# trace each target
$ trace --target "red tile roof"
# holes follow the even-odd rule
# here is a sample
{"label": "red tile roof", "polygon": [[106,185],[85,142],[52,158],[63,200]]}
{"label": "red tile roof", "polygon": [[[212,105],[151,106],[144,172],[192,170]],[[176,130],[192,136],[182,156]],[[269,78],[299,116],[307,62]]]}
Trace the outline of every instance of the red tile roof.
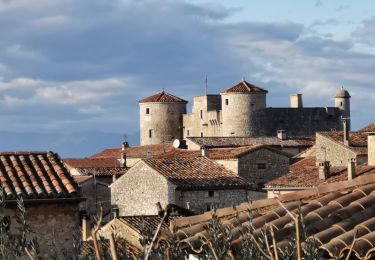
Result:
{"label": "red tile roof", "polygon": [[152,103],[156,102],[161,103],[187,103],[189,102],[178,97],[164,91],[163,91],[149,97],[143,99],[138,102],[141,103]]}
{"label": "red tile roof", "polygon": [[268,93],[268,91],[252,84],[248,82],[243,80],[237,84],[231,87],[224,90],[223,93],[260,93],[264,94]]}
{"label": "red tile roof", "polygon": [[[157,215],[142,215],[140,216],[123,216],[118,218],[118,220],[126,225],[131,227],[136,231],[140,233],[143,231],[148,230],[156,230],[162,218]],[[169,224],[169,221],[174,218],[171,218],[165,222],[163,222],[162,227],[163,229],[167,229]]]}
{"label": "red tile roof", "polygon": [[371,132],[375,132],[375,123],[371,123],[371,124],[359,130],[358,132],[362,132],[366,133]]}
{"label": "red tile roof", "polygon": [[[126,148],[126,156],[129,158],[146,158],[149,152],[152,156],[153,157],[157,157],[163,154],[174,150],[175,148],[169,143],[165,143],[163,144],[150,145],[140,146],[135,146]],[[121,156],[121,147],[117,147],[119,148],[109,148],[91,156],[90,158],[92,159],[96,159],[111,158],[119,159]]]}
{"label": "red tile roof", "polygon": [[69,172],[60,159],[58,155],[52,152],[2,152],[0,155],[0,183],[4,190],[5,198],[8,199],[14,199],[19,196],[22,196],[25,200],[30,199],[40,199],[59,198],[78,197],[78,185],[73,179]]}
{"label": "red tile roof", "polygon": [[[272,226],[276,245],[281,252],[285,251],[285,246],[292,246],[291,250],[296,250],[292,243],[295,236],[295,228],[293,220],[287,210],[292,214],[301,214],[306,238],[302,243],[302,247],[307,242],[312,241],[316,243],[323,258],[346,259],[356,233],[356,240],[353,247],[354,254],[352,260],[356,257],[360,259],[372,259],[375,255],[374,249],[375,241],[375,174],[369,174],[350,181],[346,181],[321,185],[313,189],[294,192],[282,195],[275,199],[258,200],[251,203],[244,203],[236,207],[225,208],[195,216],[178,218],[171,223],[170,229],[175,232],[159,236],[159,242],[171,237],[179,242],[180,248],[189,248],[195,252],[199,252],[208,243],[212,242],[206,230],[213,216],[220,218],[224,229],[228,228],[233,248],[240,247],[244,240],[243,233],[250,233],[248,239],[263,244],[260,240],[264,238],[263,232],[269,235]],[[280,206],[278,201],[282,202],[284,207]],[[268,241],[272,248],[272,240]]]}
{"label": "red tile roof", "polygon": [[[367,146],[367,144],[368,134],[364,132],[350,132],[349,135],[349,148],[358,154],[362,154],[364,155],[368,153]],[[343,145],[344,145],[343,139],[344,139],[342,131],[332,131],[330,132],[322,132],[316,133],[326,137],[330,138],[335,141]]]}
{"label": "red tile roof", "polygon": [[[289,173],[278,178],[270,181],[266,183],[265,187],[270,189],[275,188],[294,188],[315,187],[323,184],[347,180],[348,176],[347,167],[330,167],[330,174],[326,180],[319,179],[319,168],[316,164],[316,157],[308,157],[291,165]],[[356,175],[359,176],[365,174],[375,173],[375,166],[361,165],[356,167]]]}
{"label": "red tile roof", "polygon": [[[64,162],[68,167],[76,169],[80,174],[85,175],[91,175],[95,173],[96,176],[105,176],[122,175],[127,172],[128,168],[122,167],[118,159],[113,157],[109,157],[107,158],[82,158],[68,159],[64,159]],[[121,149],[120,152],[121,154]]]}
{"label": "red tile roof", "polygon": [[176,185],[178,189],[188,189],[186,190],[195,189],[247,189],[251,187],[246,181],[239,177],[233,172],[205,157],[198,157],[194,158],[147,159],[143,159],[143,161],[171,182]]}
{"label": "red tile roof", "polygon": [[303,138],[291,138],[286,140],[282,140],[276,137],[187,137],[187,139],[202,147],[202,146],[210,148],[215,147],[234,147],[245,146],[266,145],[274,147],[310,147],[314,145],[315,141],[315,137]]}

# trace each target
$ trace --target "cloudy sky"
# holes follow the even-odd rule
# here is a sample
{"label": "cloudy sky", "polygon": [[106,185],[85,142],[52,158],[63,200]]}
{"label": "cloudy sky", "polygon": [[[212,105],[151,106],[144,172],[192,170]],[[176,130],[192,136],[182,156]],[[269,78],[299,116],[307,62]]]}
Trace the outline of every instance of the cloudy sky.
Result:
{"label": "cloudy sky", "polygon": [[[305,106],[333,106],[333,94],[343,85],[352,94],[352,119],[354,128],[359,128],[375,120],[375,10],[373,1],[319,0],[217,0],[213,1],[143,0],[0,0],[0,131],[9,135],[35,133],[46,136],[55,135],[64,136],[64,141],[58,141],[61,146],[77,143],[74,139],[89,133],[120,136],[124,134],[136,136],[138,129],[138,100],[163,88],[190,101],[193,96],[204,93],[204,75],[208,74],[209,92],[215,93],[239,81],[242,77],[269,90],[268,106],[288,106],[289,94],[299,92],[303,94]],[[44,147],[28,145],[26,137],[21,148],[50,148],[47,141]],[[74,153],[62,152],[66,155],[84,154],[83,148],[77,146]],[[3,139],[0,145],[10,150],[12,144]],[[103,148],[92,143],[90,149]],[[101,145],[113,145],[102,141]]]}

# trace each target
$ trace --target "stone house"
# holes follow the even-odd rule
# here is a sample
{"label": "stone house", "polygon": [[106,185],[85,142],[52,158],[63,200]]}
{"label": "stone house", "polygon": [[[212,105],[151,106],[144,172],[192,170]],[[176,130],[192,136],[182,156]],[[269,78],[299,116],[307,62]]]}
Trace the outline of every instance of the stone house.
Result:
{"label": "stone house", "polygon": [[26,220],[29,224],[32,236],[37,238],[40,248],[41,254],[48,254],[50,251],[49,245],[53,242],[57,245],[57,250],[62,249],[69,251],[73,250],[73,238],[74,232],[80,229],[80,211],[85,210],[78,206],[83,199],[79,191],[79,187],[57,154],[52,152],[2,152],[0,155],[0,168],[1,174],[0,183],[4,193],[5,207],[0,207],[0,215],[10,217],[10,226],[11,230],[16,230],[17,226],[15,219],[17,204],[17,198],[22,197],[26,208]]}
{"label": "stone house", "polygon": [[205,157],[170,158],[158,159],[153,158],[141,160],[128,171],[125,175],[121,177],[111,185],[111,202],[118,207],[120,216],[137,215],[154,215],[158,212],[155,205],[159,202],[163,208],[170,203],[197,212],[203,212],[214,208],[233,205],[237,203],[257,198],[263,196],[263,193],[250,190],[251,186],[243,179],[221,165]]}
{"label": "stone house", "polygon": [[343,131],[340,132],[334,131],[330,132],[320,132],[316,134],[315,154],[318,162],[329,161],[332,166],[347,166],[348,161],[353,158],[355,159],[357,164],[363,164],[367,163],[368,151],[367,142],[368,138],[368,134],[364,132],[347,132],[347,134]]}
{"label": "stone house", "polygon": [[81,203],[82,207],[86,208],[88,214],[95,216],[98,212],[99,207],[102,206],[104,210],[104,214],[107,215],[111,210],[111,198],[109,185],[120,176],[126,173],[129,167],[124,167],[118,159],[114,158],[77,158],[73,159],[63,159],[64,163],[80,186],[82,194],[87,199]]}
{"label": "stone house", "polygon": [[263,188],[264,183],[271,180],[288,173],[289,171],[289,163],[290,159],[288,154],[279,150],[263,145],[259,145],[255,146],[250,146],[231,148],[218,148],[206,149],[206,156],[230,170],[234,172],[239,176],[244,179],[250,184],[255,184],[254,187],[259,189]]}

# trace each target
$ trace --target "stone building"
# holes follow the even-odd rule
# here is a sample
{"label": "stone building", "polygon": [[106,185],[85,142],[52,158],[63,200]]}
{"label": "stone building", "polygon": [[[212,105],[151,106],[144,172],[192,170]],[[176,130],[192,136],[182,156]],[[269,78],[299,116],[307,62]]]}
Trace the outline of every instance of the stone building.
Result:
{"label": "stone building", "polygon": [[133,215],[154,215],[158,212],[155,205],[159,202],[163,208],[168,204],[172,204],[198,212],[202,212],[219,207],[228,206],[251,199],[256,199],[263,196],[263,193],[250,190],[251,186],[243,179],[221,165],[203,156],[190,158],[143,159],[131,168],[125,175],[121,177],[111,185],[111,198],[112,204],[118,206],[120,216]]}
{"label": "stone building", "polygon": [[[175,139],[185,139],[189,137],[245,137],[276,136],[278,131],[282,131],[286,136],[295,137],[302,137],[311,136],[320,131],[342,130],[341,118],[350,118],[350,96],[347,90],[342,89],[335,95],[335,107],[303,107],[302,94],[291,95],[291,108],[278,108],[268,107],[266,99],[268,91],[243,80],[237,84],[224,90],[220,94],[199,96],[195,97],[191,114],[186,114],[186,101],[167,93],[162,92],[140,101],[140,124],[141,144],[155,144]],[[347,126],[350,128],[350,121]]]}
{"label": "stone building", "polygon": [[57,154],[50,152],[20,152],[4,153],[0,153],[0,165],[1,173],[0,184],[4,191],[5,207],[0,207],[0,215],[10,217],[10,226],[11,230],[17,230],[18,224],[15,220],[17,204],[17,198],[22,196],[26,209],[26,220],[30,228],[33,237],[36,237],[40,246],[39,248],[42,255],[48,254],[51,250],[50,246],[54,243],[57,250],[65,249],[69,252],[73,252],[73,242],[74,232],[80,229],[80,211],[85,209],[79,208],[79,204],[83,199],[79,191],[79,187],[62,162]]}
{"label": "stone building", "polygon": [[81,203],[82,207],[86,208],[87,213],[92,216],[96,216],[101,205],[103,207],[105,215],[109,213],[111,209],[111,204],[110,202],[111,198],[109,185],[115,180],[127,172],[128,168],[121,161],[121,147],[120,149],[120,154],[118,158],[85,158],[63,159],[64,163],[69,170],[80,187],[83,196],[88,199]]}
{"label": "stone building", "polygon": [[[343,131],[338,132],[325,132],[317,133],[316,135],[315,154],[317,158],[318,162],[329,161],[331,166],[346,166],[348,161],[353,158],[355,159],[357,164],[362,164],[367,163],[368,151],[367,143],[368,135],[367,133],[359,132],[348,132],[346,135]],[[345,140],[345,136],[347,136],[347,140]]]}
{"label": "stone building", "polygon": [[148,145],[157,144],[176,139],[182,139],[182,115],[186,113],[186,107],[187,101],[184,100],[163,91],[152,96],[139,101],[140,107],[140,135],[141,133],[140,141],[141,145]]}

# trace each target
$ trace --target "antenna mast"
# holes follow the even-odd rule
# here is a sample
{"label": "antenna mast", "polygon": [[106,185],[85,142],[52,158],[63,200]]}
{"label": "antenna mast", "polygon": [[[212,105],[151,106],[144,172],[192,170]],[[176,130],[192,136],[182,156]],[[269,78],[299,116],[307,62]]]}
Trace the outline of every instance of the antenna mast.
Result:
{"label": "antenna mast", "polygon": [[208,77],[206,73],[205,78],[205,95],[207,95],[208,91]]}

